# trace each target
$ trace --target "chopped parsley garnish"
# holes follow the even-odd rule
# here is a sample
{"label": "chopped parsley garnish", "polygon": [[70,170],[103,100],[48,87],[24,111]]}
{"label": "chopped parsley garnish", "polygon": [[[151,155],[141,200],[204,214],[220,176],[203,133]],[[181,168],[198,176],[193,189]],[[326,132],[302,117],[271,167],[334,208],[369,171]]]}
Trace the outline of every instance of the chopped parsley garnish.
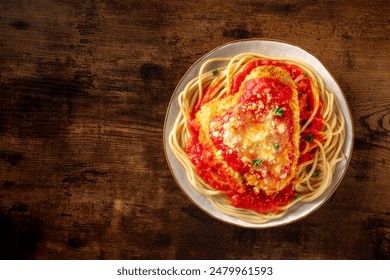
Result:
{"label": "chopped parsley garnish", "polygon": [[216,76],[218,72],[218,69],[216,68],[215,67],[212,71],[213,76]]}
{"label": "chopped parsley garnish", "polygon": [[309,75],[308,74],[306,71],[303,75],[304,79],[305,78]]}
{"label": "chopped parsley garnish", "polygon": [[275,115],[280,117],[284,115],[284,110],[281,108],[274,108],[274,113]]}
{"label": "chopped parsley garnish", "polygon": [[312,177],[318,177],[319,173],[319,172],[320,171],[316,170],[312,173]]}
{"label": "chopped parsley garnish", "polygon": [[278,143],[274,143],[273,146],[275,150],[278,150],[279,148],[279,144]]}
{"label": "chopped parsley garnish", "polygon": [[305,141],[306,140],[309,142],[313,142],[314,140],[313,134],[311,133],[310,133],[305,137]]}
{"label": "chopped parsley garnish", "polygon": [[257,159],[253,161],[253,165],[256,167],[261,164],[262,164],[263,160],[259,159]]}

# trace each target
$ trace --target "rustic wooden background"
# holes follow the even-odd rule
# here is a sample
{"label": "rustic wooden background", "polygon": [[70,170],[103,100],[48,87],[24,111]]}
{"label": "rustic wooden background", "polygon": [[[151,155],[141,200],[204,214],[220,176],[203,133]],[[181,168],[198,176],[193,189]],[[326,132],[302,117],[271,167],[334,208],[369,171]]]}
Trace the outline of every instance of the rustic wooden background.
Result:
{"label": "rustic wooden background", "polygon": [[[209,0],[187,1],[77,1],[20,1],[0,0],[0,259],[11,259],[390,259],[390,253],[390,92],[390,9],[387,1],[223,1]],[[189,66],[203,55],[219,45],[233,40],[264,37],[284,40],[301,46],[319,58],[334,74],[345,94],[350,105],[355,126],[355,145],[352,161],[345,177],[335,194],[319,211],[297,223],[273,229],[253,230],[234,227],[213,219],[194,206],[177,186],[166,163],[162,139],[165,113],[174,88]]]}

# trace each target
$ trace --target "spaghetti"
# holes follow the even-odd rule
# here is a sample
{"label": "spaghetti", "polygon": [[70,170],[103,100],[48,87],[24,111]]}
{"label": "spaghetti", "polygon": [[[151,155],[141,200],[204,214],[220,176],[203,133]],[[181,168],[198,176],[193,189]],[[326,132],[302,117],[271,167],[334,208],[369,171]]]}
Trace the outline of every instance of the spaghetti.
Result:
{"label": "spaghetti", "polygon": [[[193,187],[199,192],[207,196],[214,207],[224,213],[250,223],[262,223],[282,217],[290,207],[298,202],[309,202],[320,196],[330,184],[336,164],[344,158],[341,151],[345,138],[344,129],[345,121],[334,95],[325,85],[321,77],[308,64],[289,58],[275,58],[253,53],[244,53],[231,58],[217,58],[208,60],[200,67],[199,75],[190,81],[178,97],[180,110],[169,137],[169,145],[177,158],[186,170],[188,179]],[[207,71],[214,62],[224,66]]]}

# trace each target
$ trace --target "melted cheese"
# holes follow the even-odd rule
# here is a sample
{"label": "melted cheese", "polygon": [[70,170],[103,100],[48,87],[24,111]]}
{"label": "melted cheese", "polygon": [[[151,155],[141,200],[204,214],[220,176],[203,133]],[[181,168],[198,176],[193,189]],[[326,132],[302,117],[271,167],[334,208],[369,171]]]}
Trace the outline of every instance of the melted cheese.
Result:
{"label": "melted cheese", "polygon": [[[256,159],[268,160],[273,161],[275,158],[271,148],[273,144],[271,140],[274,130],[272,129],[274,121],[268,117],[262,122],[252,122],[248,121],[246,126],[240,127],[237,130],[234,125],[239,121],[235,118],[231,118],[224,126],[225,130],[223,137],[223,143],[233,150],[236,150],[244,162],[251,163]],[[269,115],[271,116],[272,112],[270,110]]]}

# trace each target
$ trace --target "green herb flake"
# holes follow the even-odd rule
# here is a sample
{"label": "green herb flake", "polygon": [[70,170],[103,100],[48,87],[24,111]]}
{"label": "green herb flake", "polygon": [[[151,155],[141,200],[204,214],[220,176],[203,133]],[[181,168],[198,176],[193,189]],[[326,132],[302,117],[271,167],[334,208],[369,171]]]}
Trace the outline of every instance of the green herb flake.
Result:
{"label": "green herb flake", "polygon": [[212,71],[213,76],[216,76],[218,73],[218,69],[216,68],[215,67]]}
{"label": "green herb flake", "polygon": [[282,117],[284,114],[284,110],[281,108],[274,108],[274,114],[277,116]]}
{"label": "green herb flake", "polygon": [[314,141],[314,138],[312,133],[310,133],[305,137],[305,141],[306,140],[311,143],[312,142]]}
{"label": "green herb flake", "polygon": [[253,165],[256,167],[261,164],[262,164],[263,160],[259,159],[257,159],[253,161]]}
{"label": "green herb flake", "polygon": [[279,144],[278,143],[274,143],[273,146],[275,150],[278,150],[279,148]]}
{"label": "green herb flake", "polygon": [[312,173],[312,177],[318,177],[319,176],[319,172],[320,171],[316,170]]}
{"label": "green herb flake", "polygon": [[308,73],[306,71],[303,75],[304,78],[308,77]]}

